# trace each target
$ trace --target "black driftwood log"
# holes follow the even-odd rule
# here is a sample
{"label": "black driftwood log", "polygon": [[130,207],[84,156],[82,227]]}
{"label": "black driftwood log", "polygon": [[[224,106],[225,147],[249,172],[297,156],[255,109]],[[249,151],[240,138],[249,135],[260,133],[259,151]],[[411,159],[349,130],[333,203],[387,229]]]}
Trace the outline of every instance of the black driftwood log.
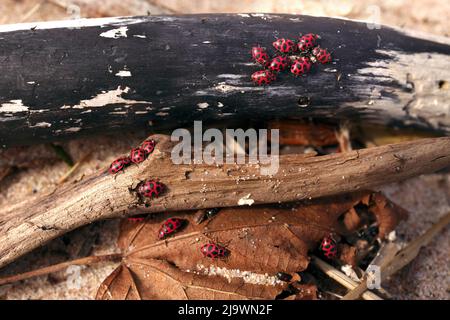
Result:
{"label": "black driftwood log", "polygon": [[[365,23],[337,19],[287,15],[243,14],[201,15],[113,18],[0,26],[0,146],[34,143],[100,131],[105,132],[139,126],[172,127],[191,125],[193,120],[219,120],[241,118],[267,119],[290,117],[309,117],[357,120],[385,125],[409,125],[450,133],[450,47],[448,39],[414,34],[386,27],[371,30]],[[258,43],[271,49],[271,44],[276,37],[297,37],[300,32],[321,34],[321,45],[333,51],[333,64],[318,67],[306,77],[295,78],[289,75],[280,76],[278,81],[266,87],[257,87],[250,82],[250,75],[259,68],[250,62],[250,48]]]}

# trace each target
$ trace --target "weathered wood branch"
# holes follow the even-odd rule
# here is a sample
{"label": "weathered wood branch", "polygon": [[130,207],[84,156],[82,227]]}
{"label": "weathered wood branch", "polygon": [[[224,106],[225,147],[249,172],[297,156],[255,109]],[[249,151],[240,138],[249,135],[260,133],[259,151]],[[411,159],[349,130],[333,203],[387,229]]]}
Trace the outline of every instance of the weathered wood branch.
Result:
{"label": "weathered wood branch", "polygon": [[[421,140],[324,156],[282,155],[279,160],[279,170],[275,175],[265,176],[260,174],[261,165],[251,164],[230,164],[216,165],[196,164],[174,165],[171,159],[171,153],[174,143],[166,136],[159,135],[151,137],[157,141],[157,148],[151,156],[138,166],[131,166],[123,173],[113,176],[105,171],[85,178],[81,181],[60,186],[50,194],[4,208],[0,214],[0,267],[44,243],[73,229],[100,219],[117,217],[140,213],[149,213],[204,208],[294,201],[345,193],[366,189],[425,173],[432,172],[450,165],[450,137]],[[168,188],[165,194],[158,198],[151,200],[147,208],[132,190],[140,181],[148,179],[160,179]]]}
{"label": "weathered wood branch", "polygon": [[[90,19],[0,26],[0,145],[28,144],[98,131],[109,132],[132,127],[178,127],[200,120],[218,121],[243,118],[260,119],[317,117],[332,120],[347,119],[389,125],[408,125],[450,133],[450,40],[384,27],[371,30],[363,23],[346,20],[292,15],[238,14]],[[268,87],[254,87],[249,76],[259,68],[250,62],[250,48],[258,43],[269,48],[275,37],[294,37],[310,31],[321,35],[321,45],[333,51],[334,64],[318,67],[306,77],[295,78],[286,74]]]}

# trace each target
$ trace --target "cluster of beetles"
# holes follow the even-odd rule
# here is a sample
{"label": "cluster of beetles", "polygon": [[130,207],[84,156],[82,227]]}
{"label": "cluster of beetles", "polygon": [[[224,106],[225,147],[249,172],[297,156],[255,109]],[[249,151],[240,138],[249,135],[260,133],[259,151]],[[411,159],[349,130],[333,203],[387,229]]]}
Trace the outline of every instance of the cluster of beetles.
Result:
{"label": "cluster of beetles", "polygon": [[[132,164],[138,164],[146,160],[148,156],[152,153],[155,147],[156,143],[154,140],[150,139],[151,140],[146,140],[138,147],[132,149],[129,155],[120,157],[112,162],[108,170],[109,174],[116,174],[122,171],[127,167]],[[144,197],[149,198],[157,197],[164,191],[165,187],[162,183],[156,180],[150,179],[152,180],[143,181],[138,184],[137,188],[137,192],[140,197]]]}
{"label": "cluster of beetles", "polygon": [[[131,150],[129,155],[120,157],[112,162],[108,170],[109,174],[116,174],[122,171],[131,164],[138,164],[146,160],[153,151],[155,147],[156,143],[154,140],[146,140],[138,147]],[[151,198],[158,197],[165,189],[165,185],[158,181],[153,179],[145,181],[141,181],[136,188],[137,193],[140,197]],[[187,220],[174,217],[164,221],[158,232],[158,238],[162,240],[182,229],[187,224]],[[203,255],[210,258],[224,258],[230,253],[224,246],[211,242],[210,242],[203,245],[200,250]],[[204,218],[210,218],[219,211],[215,208],[206,211]],[[131,222],[141,222],[146,218],[140,216],[128,218]]]}
{"label": "cluster of beetles", "polygon": [[[181,230],[188,224],[187,220],[175,217],[171,217],[164,221],[158,231],[158,239],[163,240]],[[212,242],[208,242],[200,247],[201,252],[205,257],[214,258],[225,258],[230,254],[229,250],[222,245]],[[322,241],[320,245],[320,249],[323,255],[330,260],[335,258],[337,254],[337,244],[331,235],[327,235]],[[211,208],[206,211],[202,218],[210,218],[218,213],[220,209],[216,208]],[[144,221],[145,217],[141,216],[129,218],[129,221],[138,222]]]}
{"label": "cluster of beetles", "polygon": [[[270,58],[265,48],[258,46],[252,48],[251,52],[253,60],[264,68],[252,74],[251,79],[258,85],[266,85],[276,80],[278,73],[289,69],[294,76],[301,76],[309,72],[314,62],[324,64],[331,62],[331,55],[329,51],[317,45],[317,41],[321,38],[319,35],[310,33],[300,37],[298,41],[284,38],[280,38],[273,42],[273,46],[277,51],[276,55]],[[156,143],[154,140],[146,140],[138,147],[131,150],[129,155],[117,159],[112,162],[108,171],[111,174],[117,174],[131,164],[138,164],[144,161],[154,150]],[[136,189],[138,196],[149,198],[158,197],[165,189],[165,185],[156,180],[147,180],[139,183]],[[180,218],[172,217],[163,222],[158,232],[158,239],[163,240],[184,228],[188,221]],[[200,251],[206,257],[213,258],[224,258],[229,255],[230,251],[220,244],[209,242],[201,246]],[[337,255],[337,244],[332,235],[328,235],[322,241],[319,248],[324,256],[329,259],[334,259]],[[206,211],[204,218],[209,218],[214,215],[219,211],[216,207]],[[139,222],[145,219],[142,215],[129,218],[130,221]]]}
{"label": "cluster of beetles", "polygon": [[[160,240],[164,239],[180,230],[187,225],[188,221],[180,218],[173,217],[164,221],[161,226],[158,232],[158,237]],[[219,244],[212,242],[208,242],[200,247],[201,253],[206,257],[213,258],[224,258],[228,256],[229,252],[225,247]],[[209,210],[214,210],[213,208]]]}
{"label": "cluster of beetles", "polygon": [[129,155],[121,157],[113,161],[110,166],[108,170],[110,174],[115,174],[123,170],[132,163],[137,164],[143,162],[153,151],[155,147],[156,143],[154,140],[150,139],[145,141],[138,147],[131,150]]}
{"label": "cluster of beetles", "polygon": [[320,35],[310,33],[300,37],[297,41],[285,38],[280,38],[273,42],[273,46],[277,51],[274,57],[270,57],[265,48],[258,46],[252,48],[251,52],[252,58],[255,62],[263,67],[263,70],[256,71],[251,76],[252,81],[258,85],[267,85],[276,80],[278,74],[283,71],[288,70],[295,76],[302,76],[310,71],[314,63],[318,63],[325,64],[331,62],[331,54],[328,50],[317,45]]}
{"label": "cluster of beetles", "polygon": [[[156,143],[153,139],[146,140],[138,147],[131,150],[129,155],[120,157],[112,162],[108,170],[109,174],[116,174],[122,171],[128,166],[132,164],[138,164],[144,161],[154,150]],[[158,231],[158,239],[163,240],[181,230],[188,224],[187,220],[175,217],[171,217],[164,221]],[[140,197],[151,198],[158,197],[165,189],[165,185],[158,181],[153,179],[145,181],[141,181],[136,188],[137,193]],[[200,251],[205,257],[214,258],[224,258],[228,256],[230,252],[223,246],[217,243],[209,242],[200,247]],[[337,254],[337,244],[331,235],[324,237],[320,245],[320,249],[324,256],[329,259],[335,258]],[[197,223],[201,222],[205,219],[211,218],[219,212],[219,208],[212,208],[205,211],[203,215],[197,219]],[[136,222],[141,222],[146,218],[142,216],[129,217],[129,221]]]}

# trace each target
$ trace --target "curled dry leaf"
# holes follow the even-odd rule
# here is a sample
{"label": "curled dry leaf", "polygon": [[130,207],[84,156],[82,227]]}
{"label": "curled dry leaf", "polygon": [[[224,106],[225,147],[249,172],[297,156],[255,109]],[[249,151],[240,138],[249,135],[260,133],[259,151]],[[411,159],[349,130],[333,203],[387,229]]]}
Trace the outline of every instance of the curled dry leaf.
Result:
{"label": "curled dry leaf", "polygon": [[343,215],[343,223],[345,227],[348,232],[353,232],[357,230],[362,227],[362,220],[353,206],[350,210]]}
{"label": "curled dry leaf", "polygon": [[407,211],[387,199],[383,194],[379,193],[375,193],[371,195],[371,198],[369,207],[369,211],[375,215],[378,222],[379,228],[379,232],[378,236],[382,239],[392,231],[393,231],[400,221],[406,219],[408,215]]}
{"label": "curled dry leaf", "polygon": [[[139,226],[127,223],[124,224],[118,246],[126,253],[127,258],[149,258],[169,261],[182,270],[195,270],[202,266],[206,268],[213,265],[230,269],[237,269],[260,273],[274,274],[278,272],[290,273],[304,270],[308,264],[308,251],[316,248],[323,237],[331,233],[340,233],[338,218],[342,213],[347,211],[359,201],[360,196],[355,194],[350,196],[343,196],[313,201],[292,207],[281,208],[276,206],[242,207],[222,209],[217,216],[199,225],[195,224],[192,214],[187,213],[174,215],[170,214],[155,215]],[[162,241],[157,238],[158,231],[163,221],[172,215],[188,221],[185,228],[180,232]],[[229,250],[230,254],[226,259],[212,259],[204,257],[200,251],[200,246],[211,241],[222,244]]]}
{"label": "curled dry leaf", "polygon": [[[302,292],[292,284],[281,281],[276,277],[277,271],[292,274],[306,269],[309,263],[308,253],[316,249],[323,238],[331,233],[341,234],[344,229],[341,216],[361,201],[367,193],[360,193],[315,200],[289,206],[262,206],[229,208],[223,209],[212,218],[197,225],[194,214],[187,212],[175,214],[161,214],[149,216],[142,222],[138,223],[125,220],[122,224],[118,243],[123,255],[122,263],[102,284],[97,294],[97,299],[274,299],[282,292],[288,290],[297,298],[314,297],[316,292],[310,288]],[[169,217],[177,217],[186,221],[184,228],[164,240],[158,240],[158,231],[162,223]],[[229,255],[222,259],[213,259],[203,256],[199,247],[208,242],[219,243],[228,249]]]}
{"label": "curled dry leaf", "polygon": [[406,219],[408,215],[407,211],[389,200],[381,192],[375,192],[373,193],[368,193],[362,197],[359,204],[363,206],[363,213],[359,212],[359,207],[351,207],[342,217],[342,222],[344,230],[344,234],[350,234],[360,229],[369,224],[371,220],[376,220],[379,230],[378,237],[382,239],[388,234],[395,229],[399,222]]}
{"label": "curled dry leaf", "polygon": [[346,244],[340,244],[339,247],[339,259],[343,264],[347,264],[352,266],[353,267],[357,266],[357,248],[353,246],[350,246]]}

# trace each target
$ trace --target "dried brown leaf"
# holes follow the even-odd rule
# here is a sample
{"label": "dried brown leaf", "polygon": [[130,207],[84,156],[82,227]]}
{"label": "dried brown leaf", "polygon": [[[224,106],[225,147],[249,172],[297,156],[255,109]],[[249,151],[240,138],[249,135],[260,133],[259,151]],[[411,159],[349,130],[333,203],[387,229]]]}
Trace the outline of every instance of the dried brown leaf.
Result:
{"label": "dried brown leaf", "polygon": [[379,237],[383,239],[387,235],[394,230],[400,221],[406,219],[408,215],[407,211],[399,206],[388,200],[383,194],[379,193],[374,193],[371,197],[371,204],[368,210],[373,213],[376,217],[379,225]]}
{"label": "dried brown leaf", "polygon": [[357,264],[357,248],[353,246],[350,246],[346,244],[340,244],[339,247],[339,259],[342,263],[350,265],[354,268]]}
{"label": "dried brown leaf", "polygon": [[[291,208],[283,208],[263,206],[248,208],[241,207],[223,209],[215,218],[196,226],[191,213],[179,214],[175,216],[188,221],[186,228],[182,231],[166,240],[161,241],[157,239],[158,230],[162,222],[174,214],[164,214],[153,217],[138,227],[130,226],[124,223],[119,242],[128,257],[157,259],[169,261],[181,269],[196,269],[200,266],[207,267],[211,265],[260,273],[295,272],[304,270],[309,263],[308,251],[315,248],[324,236],[334,232],[339,233],[338,217],[358,202],[360,195],[329,198],[325,200],[318,200]],[[203,257],[200,251],[200,246],[210,241],[214,241],[225,245],[230,252],[229,258],[216,260]]]}
{"label": "dried brown leaf", "polygon": [[353,207],[343,215],[343,223],[346,230],[346,231],[350,233],[355,231],[362,227],[362,221],[355,209]]}
{"label": "dried brown leaf", "polygon": [[141,298],[138,289],[137,289],[134,281],[133,276],[130,271],[125,265],[121,264],[106,278],[100,286],[95,299],[110,300],[136,300]]}
{"label": "dried brown leaf", "polygon": [[[311,299],[316,298],[315,286],[300,290],[285,282],[279,280],[274,276],[278,272],[292,273],[305,270],[309,263],[308,252],[315,249],[323,238],[330,233],[340,233],[342,229],[341,216],[359,202],[366,193],[355,194],[315,200],[289,207],[271,206],[242,207],[222,209],[215,217],[200,224],[195,224],[195,215],[187,212],[175,214],[168,213],[149,216],[145,221],[138,223],[124,220],[119,237],[118,244],[123,253],[122,265],[115,270],[104,282],[99,289],[97,299],[274,299],[290,286],[296,299]],[[165,240],[159,240],[157,236],[160,225],[169,217],[178,217],[187,221],[186,227]],[[224,259],[211,259],[203,256],[199,247],[210,241],[225,245],[231,254]]]}
{"label": "dried brown leaf", "polygon": [[125,300],[142,299],[147,300],[172,299],[187,299],[192,300],[219,299],[223,300],[234,299],[273,299],[285,287],[284,283],[272,286],[257,285],[245,283],[242,278],[233,278],[230,282],[226,279],[220,276],[207,276],[190,272],[183,272],[175,266],[165,261],[152,259],[129,259],[126,265],[119,266],[105,281],[101,286],[96,297],[97,299],[114,300]]}

